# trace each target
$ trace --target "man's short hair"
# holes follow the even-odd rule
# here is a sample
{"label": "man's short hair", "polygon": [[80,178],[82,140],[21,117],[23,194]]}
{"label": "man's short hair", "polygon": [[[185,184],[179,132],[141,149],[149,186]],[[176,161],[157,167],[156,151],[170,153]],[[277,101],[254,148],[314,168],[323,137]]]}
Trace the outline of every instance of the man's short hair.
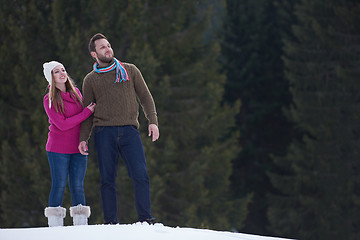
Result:
{"label": "man's short hair", "polygon": [[99,33],[96,34],[90,39],[88,47],[90,53],[93,52],[95,52],[96,51],[95,46],[95,41],[100,39],[104,39],[108,40],[107,39],[103,34]]}

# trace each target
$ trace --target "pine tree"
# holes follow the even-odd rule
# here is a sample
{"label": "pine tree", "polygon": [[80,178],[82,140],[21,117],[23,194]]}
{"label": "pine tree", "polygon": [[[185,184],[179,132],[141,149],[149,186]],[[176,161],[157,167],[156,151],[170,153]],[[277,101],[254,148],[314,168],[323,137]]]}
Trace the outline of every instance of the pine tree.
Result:
{"label": "pine tree", "polygon": [[258,234],[268,234],[268,222],[266,214],[268,205],[267,196],[273,190],[266,172],[275,168],[271,155],[283,155],[293,135],[292,124],[286,118],[282,111],[291,103],[290,94],[288,90],[288,81],[283,77],[282,46],[282,37],[290,27],[291,22],[286,22],[284,13],[280,12],[279,1],[257,0],[242,1],[226,0],[226,15],[223,32],[224,38],[222,42],[223,67],[227,76],[225,88],[225,101],[230,104],[239,99],[241,100],[241,108],[237,118],[236,128],[240,131],[240,137],[237,144],[242,150],[233,162],[233,173],[231,177],[232,189],[237,197],[246,196],[252,194],[252,199],[245,225],[241,230],[246,232]]}
{"label": "pine tree", "polygon": [[304,133],[302,140],[292,143],[285,158],[276,158],[276,162],[282,172],[272,174],[271,180],[280,193],[273,196],[269,213],[269,217],[271,224],[271,231],[279,235],[304,239],[358,239],[360,219],[358,215],[359,209],[359,160],[358,148],[359,144],[359,100],[358,93],[360,89],[358,78],[359,53],[358,42],[360,30],[359,25],[359,17],[360,5],[357,1],[323,1],[303,0],[296,8],[296,14],[299,22],[293,29],[296,39],[287,39],[285,50],[286,77],[290,82],[294,102],[289,115],[301,128]]}
{"label": "pine tree", "polygon": [[43,149],[46,139],[46,119],[42,107],[42,100],[46,85],[42,77],[42,66],[37,64],[43,55],[47,55],[51,46],[48,35],[43,34],[49,30],[46,25],[41,24],[48,18],[47,1],[29,1],[25,3],[20,3],[16,1],[1,1],[1,21],[0,25],[2,34],[1,41],[1,79],[2,83],[1,87],[0,106],[2,112],[1,117],[1,123],[0,175],[1,187],[0,206],[1,210],[0,225],[9,227],[22,226],[40,226],[44,224],[43,211],[48,195],[44,192],[49,186],[49,172],[45,153]]}

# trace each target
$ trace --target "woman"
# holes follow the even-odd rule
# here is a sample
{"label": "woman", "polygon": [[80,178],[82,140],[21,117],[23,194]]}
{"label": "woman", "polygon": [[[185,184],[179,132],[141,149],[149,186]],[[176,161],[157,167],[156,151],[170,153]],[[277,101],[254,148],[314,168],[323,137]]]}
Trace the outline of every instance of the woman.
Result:
{"label": "woman", "polygon": [[63,219],[66,214],[66,209],[62,207],[63,197],[68,178],[72,202],[72,207],[70,207],[70,214],[73,218],[74,225],[82,225],[87,224],[87,219],[90,215],[90,207],[85,205],[85,197],[83,185],[87,164],[87,156],[80,154],[78,149],[80,129],[80,123],[86,119],[94,112],[95,104],[93,103],[84,108],[82,104],[82,96],[79,90],[74,85],[70,77],[68,76],[64,66],[61,63],[54,61],[42,64],[45,77],[49,84],[49,91],[44,97],[43,102],[45,110],[48,116],[50,125],[46,147],[47,154],[51,172],[52,184],[49,199],[49,207],[45,208],[45,215],[48,219],[49,226],[63,226]]}

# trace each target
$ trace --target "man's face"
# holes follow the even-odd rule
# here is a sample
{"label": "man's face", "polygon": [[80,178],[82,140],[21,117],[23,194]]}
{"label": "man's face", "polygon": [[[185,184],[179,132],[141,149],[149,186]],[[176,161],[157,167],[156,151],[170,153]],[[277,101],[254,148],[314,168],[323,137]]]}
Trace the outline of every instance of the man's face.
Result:
{"label": "man's face", "polygon": [[110,44],[106,39],[99,39],[94,42],[95,44],[95,51],[93,57],[95,57],[99,63],[110,63],[112,60],[114,56],[114,54]]}

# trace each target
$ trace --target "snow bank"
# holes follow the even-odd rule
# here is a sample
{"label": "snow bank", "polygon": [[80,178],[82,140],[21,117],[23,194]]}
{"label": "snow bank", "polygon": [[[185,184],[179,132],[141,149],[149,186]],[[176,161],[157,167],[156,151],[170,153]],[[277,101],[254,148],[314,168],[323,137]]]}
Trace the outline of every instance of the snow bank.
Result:
{"label": "snow bank", "polygon": [[173,227],[168,227],[161,224],[149,225],[146,223],[136,223],[129,225],[122,224],[118,225],[99,225],[77,226],[54,227],[50,228],[46,227],[42,228],[26,228],[0,229],[0,240],[63,240],[80,239],[93,240],[110,239],[133,240],[280,240],[285,238],[267,237],[247,234],[201,229]]}

